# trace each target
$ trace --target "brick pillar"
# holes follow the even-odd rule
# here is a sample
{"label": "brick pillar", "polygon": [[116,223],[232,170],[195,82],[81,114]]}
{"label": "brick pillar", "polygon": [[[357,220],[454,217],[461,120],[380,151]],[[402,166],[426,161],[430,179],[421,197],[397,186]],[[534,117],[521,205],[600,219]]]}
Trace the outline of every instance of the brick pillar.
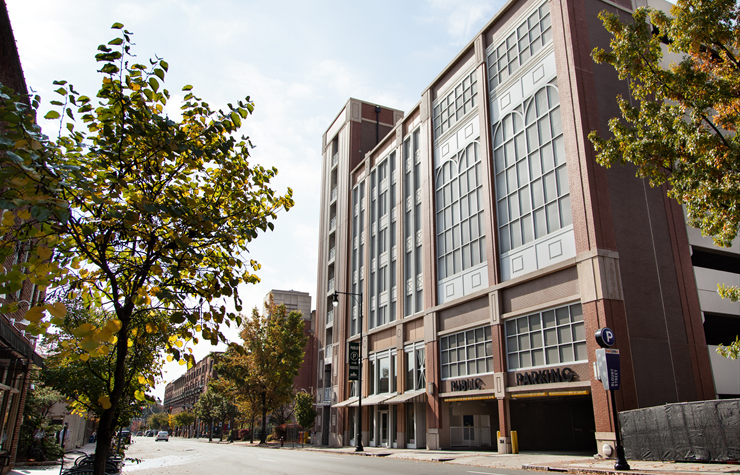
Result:
{"label": "brick pillar", "polygon": [[440,418],[439,390],[440,384],[439,373],[438,340],[430,341],[425,344],[426,376],[427,385],[433,382],[434,392],[432,395],[427,390],[426,401],[427,399],[426,422],[427,438],[426,436],[427,447],[431,450],[439,450],[439,430],[441,429]]}

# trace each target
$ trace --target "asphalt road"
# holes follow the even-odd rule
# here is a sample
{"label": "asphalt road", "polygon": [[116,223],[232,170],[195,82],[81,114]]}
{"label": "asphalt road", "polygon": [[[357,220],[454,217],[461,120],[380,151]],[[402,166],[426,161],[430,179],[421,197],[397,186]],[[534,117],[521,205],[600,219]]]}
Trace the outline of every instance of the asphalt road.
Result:
{"label": "asphalt road", "polygon": [[344,454],[334,454],[301,450],[249,447],[237,445],[210,443],[205,439],[192,439],[172,438],[167,442],[155,442],[154,438],[136,437],[127,452],[127,457],[140,459],[141,463],[126,463],[124,474],[138,475],[240,475],[253,473],[263,475],[278,474],[283,475],[315,475],[346,474],[359,475],[382,474],[386,475],[395,474],[418,475],[434,474],[457,475],[496,475],[533,474],[524,470],[493,469],[470,466],[448,464],[444,462],[423,462]]}

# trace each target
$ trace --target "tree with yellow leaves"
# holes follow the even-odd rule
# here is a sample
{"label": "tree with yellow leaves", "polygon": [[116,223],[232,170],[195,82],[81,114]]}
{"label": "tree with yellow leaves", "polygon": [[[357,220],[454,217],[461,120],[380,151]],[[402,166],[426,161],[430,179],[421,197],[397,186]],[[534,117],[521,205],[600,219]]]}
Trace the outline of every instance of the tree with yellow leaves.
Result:
{"label": "tree with yellow leaves", "polygon": [[[81,415],[92,415],[99,420],[104,411],[112,408],[111,400],[116,362],[115,343],[105,340],[97,351],[100,355],[93,356],[74,343],[80,328],[88,328],[94,325],[105,328],[117,320],[99,309],[87,309],[78,302],[66,302],[67,313],[55,332],[46,333],[41,341],[39,349],[45,353],[46,367],[41,370],[41,378],[43,382],[63,395],[74,412]],[[126,359],[127,374],[124,383],[126,387],[120,402],[115,408],[113,429],[127,427],[132,417],[140,412],[141,403],[136,398],[137,393],[143,393],[149,387],[153,386],[160,373],[161,361],[159,354],[166,348],[168,341],[166,334],[171,331],[168,316],[161,313],[153,312],[147,316],[139,315],[156,326],[159,331],[148,333],[135,328],[131,330],[130,344]]]}
{"label": "tree with yellow leaves", "polygon": [[[100,414],[94,472],[103,475],[117,415],[129,402],[129,355],[141,336],[163,336],[168,359],[193,364],[188,345],[203,339],[214,344],[225,340],[220,325],[241,325],[239,284],[258,282],[259,263],[246,257],[249,243],[261,233],[272,229],[278,212],[293,207],[292,190],[281,196],[269,186],[278,170],[249,163],[250,140],[234,136],[255,106],[248,97],[225,110],[214,110],[185,86],[180,120],[174,121],[163,112],[171,94],[162,86],[169,65],[160,57],[140,65],[131,52],[131,33],[117,23],[112,26],[119,36],[98,48],[97,60],[103,77],[100,89],[91,99],[63,80],[56,83],[60,100],[51,102],[57,107],[44,117],[60,121],[58,139],[47,139],[28,123],[38,104],[36,97],[25,110],[19,101],[0,95],[0,118],[13,117],[7,124],[15,138],[0,142],[0,167],[9,166],[19,187],[7,196],[2,222],[8,222],[8,230],[17,231],[19,227],[33,231],[30,239],[39,244],[31,267],[22,265],[0,285],[11,291],[13,283],[31,277],[46,291],[46,299],[27,311],[28,332],[45,333],[51,325],[64,327],[66,307],[48,302],[67,299],[81,302],[84,307],[102,309],[105,320],[85,322],[69,330],[68,346],[59,351],[59,358],[109,358],[112,383],[107,398],[99,399]],[[139,401],[152,400],[143,390],[155,381],[149,380],[133,397]],[[167,319],[165,326],[149,320],[153,314]],[[25,217],[24,201],[34,201],[31,210]],[[232,300],[235,311],[227,309],[227,300]]]}

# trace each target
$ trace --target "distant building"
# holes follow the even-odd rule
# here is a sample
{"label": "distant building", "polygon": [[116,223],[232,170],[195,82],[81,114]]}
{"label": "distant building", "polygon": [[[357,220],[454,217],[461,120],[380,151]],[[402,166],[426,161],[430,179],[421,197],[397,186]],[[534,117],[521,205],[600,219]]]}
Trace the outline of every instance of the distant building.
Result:
{"label": "distant building", "polygon": [[64,448],[69,450],[81,447],[89,442],[89,438],[94,431],[97,425],[95,419],[81,416],[72,412],[66,403],[62,402],[58,402],[49,409],[48,416],[52,424],[63,426],[62,434],[64,434],[64,427],[66,424],[66,432],[64,444]]}
{"label": "distant building", "polygon": [[[205,392],[207,388],[208,382],[216,377],[214,367],[214,358],[209,355],[198,362],[183,375],[165,386],[165,391],[163,405],[166,411],[170,414],[176,414],[186,411],[192,411],[201,394]],[[206,424],[198,420],[190,429],[190,436],[197,436],[208,431]]]}
{"label": "distant building", "polygon": [[310,393],[314,392],[316,373],[316,352],[317,352],[315,335],[314,320],[315,312],[312,312],[311,307],[312,303],[310,293],[290,290],[288,291],[282,290],[271,290],[264,298],[265,307],[269,301],[270,295],[272,295],[275,304],[284,304],[288,312],[295,311],[299,311],[302,313],[304,322],[304,334],[308,339],[305,349],[304,361],[299,370],[298,374],[294,379],[294,386],[297,391],[304,390]]}

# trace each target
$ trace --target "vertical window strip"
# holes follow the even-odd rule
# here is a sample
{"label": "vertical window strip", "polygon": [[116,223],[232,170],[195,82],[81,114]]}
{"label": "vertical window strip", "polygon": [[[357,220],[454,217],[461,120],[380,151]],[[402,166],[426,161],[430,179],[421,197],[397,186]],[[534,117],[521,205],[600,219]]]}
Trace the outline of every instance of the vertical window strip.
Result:
{"label": "vertical window strip", "polygon": [[389,316],[388,320],[392,322],[396,320],[396,297],[397,293],[396,280],[396,253],[393,251],[396,246],[396,223],[398,214],[396,206],[396,189],[397,184],[396,173],[396,153],[392,152],[388,160],[389,172],[389,206],[390,210],[389,217],[388,249],[389,255],[389,272],[388,295]]}
{"label": "vertical window strip", "polygon": [[[352,242],[350,247],[352,256],[351,260],[352,272],[350,279],[350,291],[355,294],[362,292],[363,276],[364,241],[363,237],[364,223],[364,181],[355,186],[352,193],[353,200],[352,217]],[[359,322],[359,310],[358,303],[353,297],[351,300],[349,320],[350,320],[350,336],[360,333]]]}
{"label": "vertical window strip", "polygon": [[[352,195],[353,200],[352,207],[352,243],[350,247],[351,251],[351,271],[350,284],[352,289],[351,292],[356,294],[357,276],[359,272],[359,219],[360,215],[359,192],[360,184],[353,188]],[[350,306],[350,335],[354,335],[358,333],[357,325],[356,306],[354,299],[350,299],[354,302]]]}
{"label": "vertical window strip", "polygon": [[369,394],[382,394],[394,392],[397,384],[394,380],[396,376],[395,365],[395,349],[391,349],[375,353],[370,355],[368,359],[369,383]]}
{"label": "vertical window strip", "polygon": [[469,112],[473,110],[477,104],[477,82],[475,71],[467,75],[444,97],[438,100],[433,109],[434,139],[436,139],[443,134]]}
{"label": "vertical window strip", "polygon": [[552,40],[551,15],[550,17],[549,3],[546,2],[525,20],[503,41],[495,48],[490,50],[487,56],[489,84],[490,92],[509,77],[531,57]]}
{"label": "vertical window strip", "polygon": [[404,316],[410,316],[423,310],[423,289],[420,283],[422,279],[422,240],[417,238],[421,232],[421,203],[416,199],[421,190],[420,161],[419,157],[420,149],[420,130],[418,129],[405,139],[403,146],[403,197],[402,212],[404,217],[403,230],[403,243],[401,247],[403,254],[403,281],[401,293],[404,299]]}
{"label": "vertical window strip", "polygon": [[450,160],[437,170],[436,187],[437,260],[438,272],[438,280],[442,280],[486,261],[485,230],[482,190],[483,180],[480,155],[477,142],[473,142],[458,153],[454,160]]}
{"label": "vertical window strip", "polygon": [[542,88],[494,125],[494,165],[499,235],[501,252],[505,253],[572,224],[567,169],[557,87],[553,83]]}
{"label": "vertical window strip", "polygon": [[411,243],[415,248],[415,261],[416,281],[414,284],[414,291],[416,295],[415,310],[415,314],[423,310],[423,260],[422,255],[423,239],[415,237],[421,235],[422,212],[421,207],[421,199],[416,200],[416,195],[421,196],[421,177],[420,132],[418,128],[413,134],[413,153],[414,187],[414,238],[415,244]]}
{"label": "vertical window strip", "polygon": [[371,186],[370,190],[371,214],[370,271],[369,312],[368,327],[373,328],[387,324],[391,319],[395,320],[394,310],[391,306],[392,298],[391,294],[392,286],[395,282],[394,270],[395,266],[391,259],[393,239],[395,231],[395,225],[392,221],[392,209],[395,198],[395,187],[391,175],[395,170],[395,151],[371,170]]}

